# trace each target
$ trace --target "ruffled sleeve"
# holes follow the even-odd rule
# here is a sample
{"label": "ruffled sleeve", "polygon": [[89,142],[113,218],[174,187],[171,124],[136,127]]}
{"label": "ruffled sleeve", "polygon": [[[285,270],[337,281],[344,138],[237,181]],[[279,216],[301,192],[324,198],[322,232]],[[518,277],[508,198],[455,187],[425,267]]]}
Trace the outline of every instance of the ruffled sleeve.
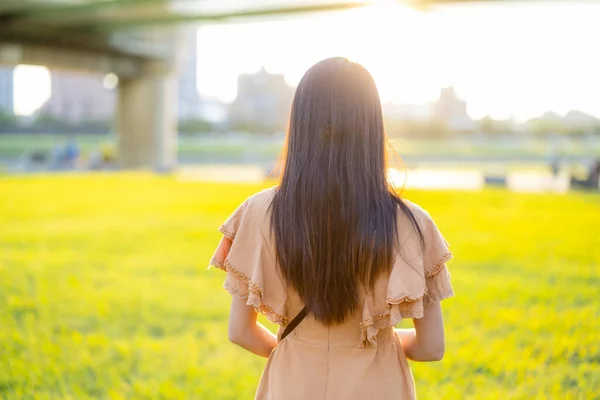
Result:
{"label": "ruffled sleeve", "polygon": [[399,216],[399,235],[400,247],[393,266],[387,285],[384,304],[378,307],[374,299],[372,306],[368,301],[363,309],[363,330],[361,347],[377,347],[377,334],[382,329],[394,326],[403,319],[417,319],[423,317],[425,307],[431,303],[454,296],[446,263],[453,257],[449,249],[449,245],[428,213],[413,203],[406,202],[416,218],[418,222],[424,237],[424,245],[422,245],[415,230],[411,226],[410,220],[404,215]]}
{"label": "ruffled sleeve", "polygon": [[429,215],[426,213],[424,227],[425,242],[424,257],[424,266],[426,282],[426,289],[423,301],[425,306],[432,302],[438,302],[454,296],[454,294],[450,279],[450,274],[446,264],[453,257],[452,253],[449,249],[449,245],[444,238],[436,225]]}
{"label": "ruffled sleeve", "polygon": [[240,205],[228,219],[223,223],[219,229],[223,236],[211,260],[210,265],[227,272],[224,287],[230,294],[247,300],[247,304],[254,307],[256,311],[266,316],[271,322],[283,325],[288,321],[285,316],[284,307],[286,298],[285,287],[276,268],[276,262],[269,248],[268,221],[266,214],[268,206],[260,197],[253,196]]}

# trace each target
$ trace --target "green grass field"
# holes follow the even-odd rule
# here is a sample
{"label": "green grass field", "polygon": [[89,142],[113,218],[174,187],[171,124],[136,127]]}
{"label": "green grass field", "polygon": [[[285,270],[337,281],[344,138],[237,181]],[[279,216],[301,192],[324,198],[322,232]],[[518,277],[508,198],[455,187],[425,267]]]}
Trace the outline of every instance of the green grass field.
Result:
{"label": "green grass field", "polygon": [[[122,173],[111,175],[0,177],[0,399],[251,399],[265,361],[227,343],[228,296],[221,288],[223,272],[205,268],[219,237],[216,229],[234,208],[259,186],[178,182],[169,176]],[[429,210],[453,248],[455,259],[450,265],[457,297],[444,303],[447,338],[447,355],[441,363],[412,365],[420,399],[600,399],[600,196],[591,194],[529,195],[498,191],[476,192],[409,192],[404,195]]]}

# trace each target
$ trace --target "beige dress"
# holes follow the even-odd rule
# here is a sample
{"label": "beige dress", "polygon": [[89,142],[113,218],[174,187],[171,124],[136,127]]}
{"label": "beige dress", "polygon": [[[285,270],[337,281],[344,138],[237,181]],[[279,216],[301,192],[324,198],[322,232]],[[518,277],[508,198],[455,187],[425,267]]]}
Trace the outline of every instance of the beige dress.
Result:
{"label": "beige dress", "polygon": [[[327,326],[316,321],[310,314],[291,334],[278,344],[270,356],[257,389],[256,399],[345,399],[412,399],[416,398],[413,378],[398,336],[392,328],[404,318],[421,318],[426,304],[454,296],[446,263],[452,256],[445,241],[427,212],[412,203],[407,202],[418,221],[425,237],[425,248],[422,249],[415,231],[407,217],[402,213],[398,213],[399,236],[401,248],[395,260],[391,274],[380,279],[370,293],[362,293],[363,303],[361,309],[341,325]],[[227,272],[224,287],[230,294],[247,299],[247,303],[279,326],[278,338],[286,325],[303,307],[294,290],[286,285],[277,268],[274,243],[270,232],[269,207],[276,189],[272,188],[255,194],[240,205],[220,229],[223,236],[210,264]]]}

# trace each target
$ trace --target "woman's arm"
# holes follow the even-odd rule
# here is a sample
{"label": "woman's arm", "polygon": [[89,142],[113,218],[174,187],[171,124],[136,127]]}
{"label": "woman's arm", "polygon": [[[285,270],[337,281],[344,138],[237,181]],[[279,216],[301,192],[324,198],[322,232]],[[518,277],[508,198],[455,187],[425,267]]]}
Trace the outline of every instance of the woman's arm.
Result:
{"label": "woman's arm", "polygon": [[402,347],[407,358],[416,361],[440,361],[443,357],[445,349],[444,330],[443,319],[440,302],[435,302],[430,304],[425,308],[423,318],[413,320],[415,329],[396,329],[396,333],[400,336],[402,343]]}
{"label": "woman's arm", "polygon": [[253,307],[247,305],[245,300],[233,295],[231,306],[229,321],[228,336],[230,341],[259,356],[268,357],[277,344],[277,337],[261,324],[257,322],[257,314]]}

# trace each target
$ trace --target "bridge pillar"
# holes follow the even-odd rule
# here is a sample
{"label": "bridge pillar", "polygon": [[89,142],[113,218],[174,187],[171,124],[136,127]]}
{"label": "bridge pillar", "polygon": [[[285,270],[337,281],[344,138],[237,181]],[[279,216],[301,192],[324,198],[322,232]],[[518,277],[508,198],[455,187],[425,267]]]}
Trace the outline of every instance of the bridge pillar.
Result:
{"label": "bridge pillar", "polygon": [[135,77],[121,78],[119,82],[117,109],[118,150],[121,167],[126,168],[139,168],[150,167],[159,171],[167,171],[175,167],[177,163],[177,82],[173,71],[152,71],[143,73]]}

